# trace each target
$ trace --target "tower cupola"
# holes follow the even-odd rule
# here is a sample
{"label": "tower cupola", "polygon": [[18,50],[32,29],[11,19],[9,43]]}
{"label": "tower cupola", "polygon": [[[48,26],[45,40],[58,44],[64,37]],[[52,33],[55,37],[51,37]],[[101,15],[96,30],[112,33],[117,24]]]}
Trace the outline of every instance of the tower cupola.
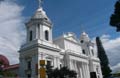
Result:
{"label": "tower cupola", "polygon": [[38,39],[43,41],[52,42],[52,22],[51,21],[46,14],[46,13],[43,9],[41,5],[42,4],[42,0],[39,0],[39,6],[35,13],[34,14],[31,18],[26,24],[27,32],[27,42],[28,42]]}
{"label": "tower cupola", "polygon": [[82,53],[87,55],[91,54],[89,52],[89,44],[90,40],[88,34],[85,33],[87,32],[82,32],[81,36],[80,37],[80,42],[82,49]]}
{"label": "tower cupola", "polygon": [[89,42],[90,40],[90,39],[87,33],[86,32],[82,32],[81,36],[80,37],[81,42],[82,41]]}

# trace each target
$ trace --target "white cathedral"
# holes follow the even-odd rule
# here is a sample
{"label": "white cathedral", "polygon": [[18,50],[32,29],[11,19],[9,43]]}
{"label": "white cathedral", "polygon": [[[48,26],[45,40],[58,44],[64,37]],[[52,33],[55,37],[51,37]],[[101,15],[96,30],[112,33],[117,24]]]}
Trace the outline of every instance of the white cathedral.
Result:
{"label": "white cathedral", "polygon": [[46,64],[50,64],[55,68],[59,68],[62,66],[66,66],[71,70],[73,70],[77,72],[77,78],[90,78],[90,76],[92,72],[96,73],[97,78],[102,78],[102,74],[101,70],[100,61],[98,57],[97,58],[97,53],[94,49],[94,43],[92,42],[91,41],[89,37],[85,32],[81,33],[80,38],[76,38],[75,34],[71,32],[64,34],[55,39],[53,39],[52,35],[52,31],[53,25],[51,21],[46,14],[46,13],[40,5],[39,7],[31,18],[26,24],[27,34],[27,39],[26,44],[22,45],[19,52],[20,54],[20,65],[19,69],[20,77],[26,77],[30,78],[32,77],[34,78],[39,77],[38,69],[40,69],[39,62],[42,59],[44,59]]}

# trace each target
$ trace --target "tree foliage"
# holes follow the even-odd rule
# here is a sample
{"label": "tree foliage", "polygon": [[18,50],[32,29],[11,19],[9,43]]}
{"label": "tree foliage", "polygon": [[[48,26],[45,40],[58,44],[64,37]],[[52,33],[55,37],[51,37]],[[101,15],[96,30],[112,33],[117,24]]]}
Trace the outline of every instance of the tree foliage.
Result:
{"label": "tree foliage", "polygon": [[102,71],[103,77],[106,78],[111,76],[111,70],[109,66],[109,61],[103,46],[101,41],[99,37],[97,37],[96,40],[98,53],[98,57],[99,57]]}
{"label": "tree foliage", "polygon": [[113,14],[111,15],[110,20],[110,25],[117,28],[117,31],[120,31],[120,0],[118,0],[115,5],[115,10]]}
{"label": "tree foliage", "polygon": [[118,72],[119,73],[114,73],[113,76],[117,78],[118,77],[119,78],[120,77],[120,73]]}
{"label": "tree foliage", "polygon": [[48,70],[46,70],[48,78],[77,78],[77,73],[75,71],[71,70],[70,71],[67,67],[63,67],[59,69],[58,68],[54,69],[53,68],[52,66],[46,66],[46,69]]}
{"label": "tree foliage", "polygon": [[14,73],[7,70],[4,70],[4,66],[3,62],[0,61],[0,78],[3,77],[16,77],[18,76]]}

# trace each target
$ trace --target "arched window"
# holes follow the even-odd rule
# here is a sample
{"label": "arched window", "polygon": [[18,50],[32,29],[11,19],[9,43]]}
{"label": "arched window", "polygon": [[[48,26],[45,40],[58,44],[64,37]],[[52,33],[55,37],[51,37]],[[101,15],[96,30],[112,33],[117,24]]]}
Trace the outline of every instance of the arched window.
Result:
{"label": "arched window", "polygon": [[85,41],[81,40],[81,44],[82,43]]}
{"label": "arched window", "polygon": [[45,34],[45,40],[47,40],[48,42],[49,38],[49,33],[46,29]]}
{"label": "arched window", "polygon": [[85,50],[83,48],[82,53],[85,54]]}
{"label": "arched window", "polygon": [[91,50],[93,57],[94,55],[94,50],[93,49]]}
{"label": "arched window", "polygon": [[32,41],[33,33],[34,32],[30,31],[30,35],[29,40]]}

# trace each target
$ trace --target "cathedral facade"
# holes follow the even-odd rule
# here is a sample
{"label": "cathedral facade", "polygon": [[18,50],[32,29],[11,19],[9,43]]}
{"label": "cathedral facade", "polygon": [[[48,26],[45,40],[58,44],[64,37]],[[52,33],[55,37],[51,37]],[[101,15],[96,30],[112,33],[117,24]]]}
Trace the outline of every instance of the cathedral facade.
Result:
{"label": "cathedral facade", "polygon": [[94,43],[92,43],[89,37],[85,32],[81,33],[80,38],[77,38],[74,33],[70,32],[66,33],[55,39],[53,39],[52,34],[53,25],[51,21],[46,14],[46,13],[41,6],[36,10],[36,11],[34,15],[31,18],[26,24],[27,36],[26,44],[22,45],[19,52],[20,54],[20,65],[19,69],[20,77],[29,77],[27,78],[34,77],[39,77],[40,73],[39,75],[38,71],[40,68],[40,60],[45,60],[45,64],[49,64],[55,68],[59,68],[62,66],[66,66],[71,70],[73,70],[77,72],[77,78],[90,78],[91,74],[91,73],[95,73],[97,77],[98,78],[102,78],[102,74],[101,70],[100,61],[98,57],[97,58],[97,53],[94,49]]}

